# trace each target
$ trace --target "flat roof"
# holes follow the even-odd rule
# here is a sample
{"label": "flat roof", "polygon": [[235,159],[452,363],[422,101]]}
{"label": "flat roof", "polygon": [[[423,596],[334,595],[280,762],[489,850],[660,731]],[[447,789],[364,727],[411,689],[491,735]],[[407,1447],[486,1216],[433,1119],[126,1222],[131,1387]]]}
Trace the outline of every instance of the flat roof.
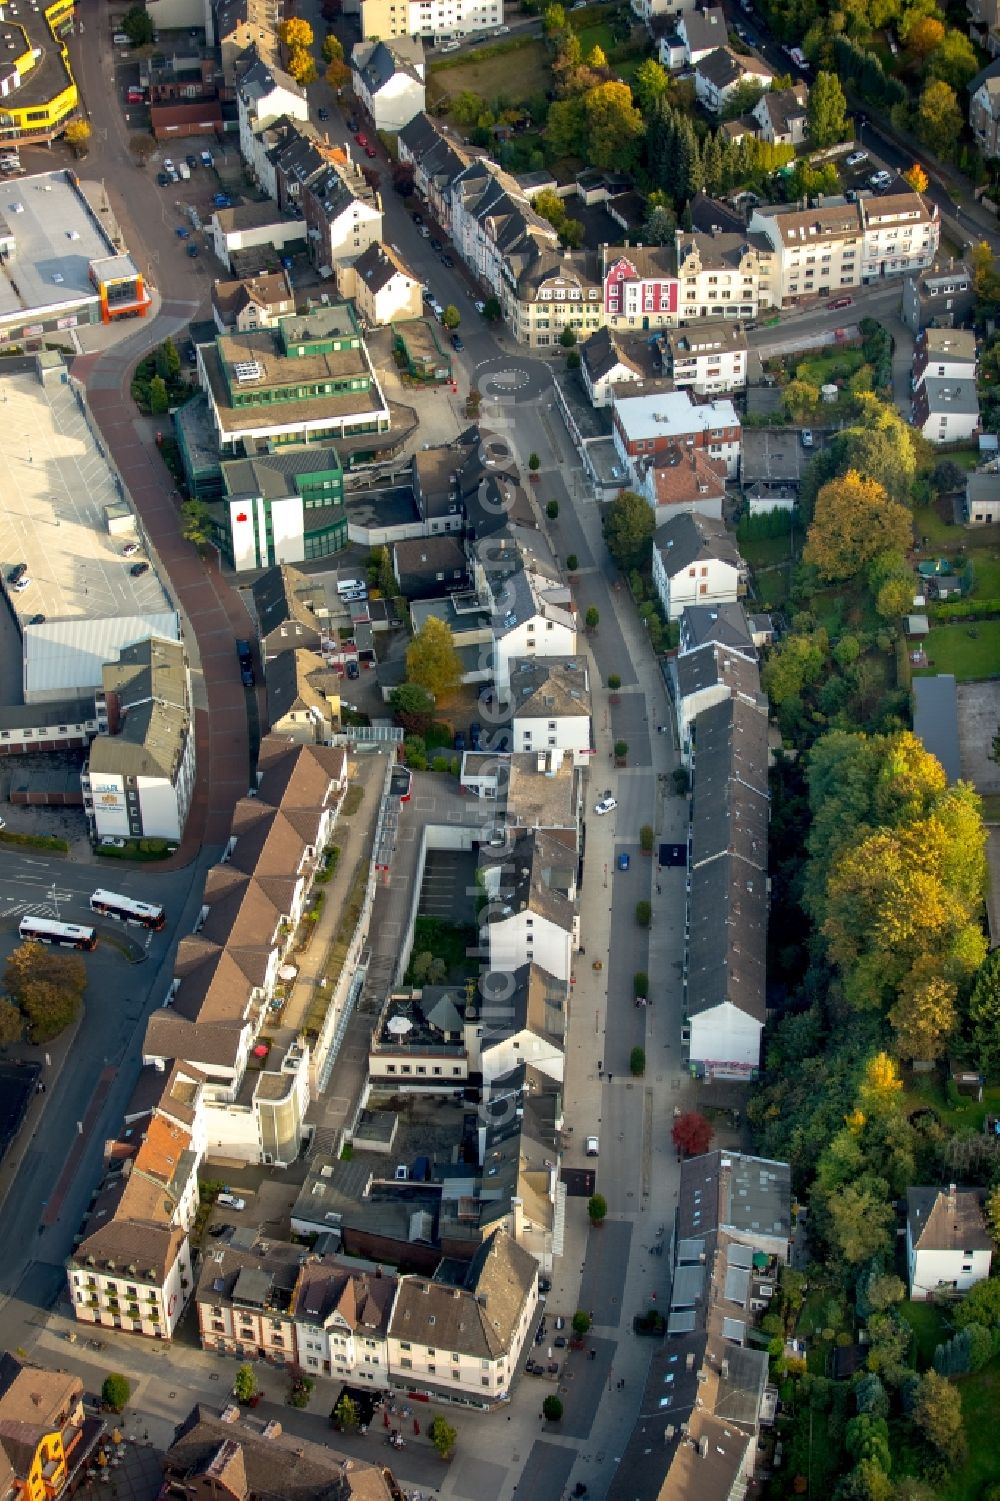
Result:
{"label": "flat roof", "polygon": [[925,747],[941,764],[951,785],[961,778],[961,760],[958,727],[956,677],[950,673],[913,678],[914,709],[913,714],[914,731]]}
{"label": "flat roof", "polygon": [[88,276],[90,263],[115,255],[115,250],[99,228],[80,189],[73,186],[64,170],[4,181],[0,187],[0,212],[13,233],[16,249],[7,267],[10,279],[3,279],[10,297],[0,302],[0,313],[79,302],[81,296],[96,298],[97,293]]}
{"label": "flat roof", "polygon": [[176,641],[181,639],[177,612],[166,611],[160,614],[84,620],[60,621],[25,628],[24,640],[24,668],[25,698],[30,701],[75,691],[90,692],[103,683],[102,670],[105,664],[118,661],[121,649],[154,636]]}
{"label": "flat roof", "polygon": [[0,373],[0,420],[5,436],[0,446],[0,563],[6,570],[23,561],[32,582],[22,593],[7,590],[11,606],[23,627],[35,614],[44,614],[48,621],[169,613],[170,603],[152,568],[139,578],[132,578],[120,545],[106,530],[105,509],[122,499],[114,476],[100,453],[79,405],[73,385],[52,380],[42,386],[35,373]]}

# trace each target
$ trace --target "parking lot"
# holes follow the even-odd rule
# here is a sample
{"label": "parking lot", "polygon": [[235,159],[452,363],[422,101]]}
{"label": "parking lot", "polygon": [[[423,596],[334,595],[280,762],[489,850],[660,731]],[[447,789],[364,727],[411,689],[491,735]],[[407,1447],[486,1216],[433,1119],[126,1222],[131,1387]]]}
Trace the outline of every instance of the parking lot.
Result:
{"label": "parking lot", "polygon": [[[107,531],[106,508],[122,499],[114,476],[97,446],[70,385],[54,382],[42,387],[34,374],[12,374],[0,379],[0,410],[7,438],[0,448],[0,484],[5,502],[0,518],[0,553],[6,593],[20,625],[55,619],[117,617],[169,611],[170,603],[151,566],[134,576],[132,570],[145,560],[141,549],[129,559],[121,555],[132,536],[114,540]],[[25,564],[20,582],[11,579],[11,573]]]}

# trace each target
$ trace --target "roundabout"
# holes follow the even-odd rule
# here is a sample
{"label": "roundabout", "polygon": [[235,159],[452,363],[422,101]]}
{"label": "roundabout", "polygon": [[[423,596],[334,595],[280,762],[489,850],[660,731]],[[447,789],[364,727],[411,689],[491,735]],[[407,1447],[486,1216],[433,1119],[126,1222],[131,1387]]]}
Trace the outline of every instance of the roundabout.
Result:
{"label": "roundabout", "polygon": [[484,399],[502,403],[524,403],[538,400],[549,387],[551,380],[550,368],[540,360],[512,356],[501,356],[478,365],[475,371],[475,382]]}

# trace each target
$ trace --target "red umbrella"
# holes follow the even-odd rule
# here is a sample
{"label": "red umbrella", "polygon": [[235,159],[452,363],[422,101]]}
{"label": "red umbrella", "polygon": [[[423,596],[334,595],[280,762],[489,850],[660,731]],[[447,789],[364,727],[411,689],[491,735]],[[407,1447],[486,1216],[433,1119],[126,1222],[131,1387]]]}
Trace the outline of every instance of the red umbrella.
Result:
{"label": "red umbrella", "polygon": [[390,1421],[388,1412],[384,1410],[383,1415],[383,1424],[385,1428],[390,1428]]}
{"label": "red umbrella", "polygon": [[261,1058],[267,1056],[269,1049],[266,1044],[258,1044],[253,1051],[255,1056]]}
{"label": "red umbrella", "polygon": [[413,1422],[413,1431],[415,1436],[419,1436],[420,1432],[420,1425],[418,1420],[414,1419]]}

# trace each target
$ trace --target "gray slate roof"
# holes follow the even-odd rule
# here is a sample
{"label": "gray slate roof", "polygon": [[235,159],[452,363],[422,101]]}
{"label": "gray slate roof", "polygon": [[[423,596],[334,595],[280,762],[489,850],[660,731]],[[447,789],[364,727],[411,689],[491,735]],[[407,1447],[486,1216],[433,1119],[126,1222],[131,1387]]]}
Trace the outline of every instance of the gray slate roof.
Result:
{"label": "gray slate roof", "polygon": [[669,519],[655,533],[654,544],[660,552],[668,577],[674,577],[697,561],[717,560],[738,567],[743,563],[735,540],[722,522],[696,513],[683,513]]}

